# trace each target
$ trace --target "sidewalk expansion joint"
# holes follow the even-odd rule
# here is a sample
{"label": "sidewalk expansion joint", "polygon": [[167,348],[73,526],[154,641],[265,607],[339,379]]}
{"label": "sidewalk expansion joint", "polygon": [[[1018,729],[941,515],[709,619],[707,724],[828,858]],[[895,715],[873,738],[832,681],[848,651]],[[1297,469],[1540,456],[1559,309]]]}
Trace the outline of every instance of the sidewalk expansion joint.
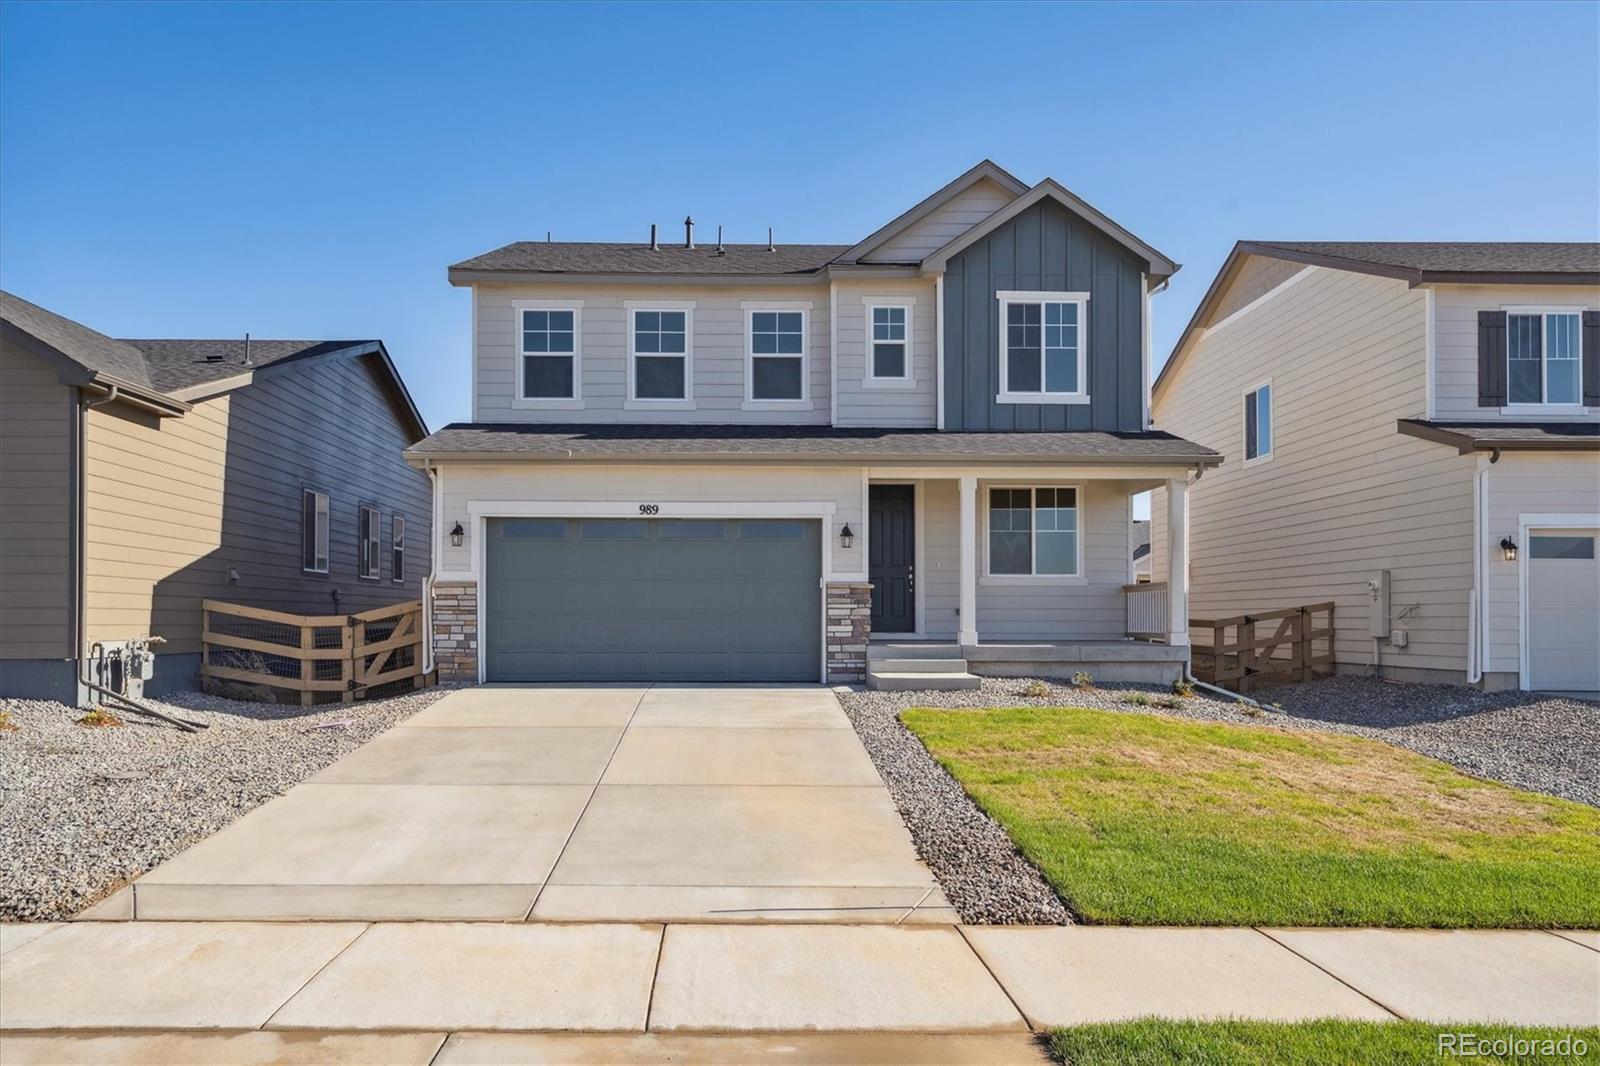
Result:
{"label": "sidewalk expansion joint", "polygon": [[1413,1020],[1402,1012],[1392,1007],[1336,974],[1272,935],[1266,929],[1259,927],[1250,927],[1274,944],[1282,948],[1349,989],[1398,1019],[1408,1021]]}

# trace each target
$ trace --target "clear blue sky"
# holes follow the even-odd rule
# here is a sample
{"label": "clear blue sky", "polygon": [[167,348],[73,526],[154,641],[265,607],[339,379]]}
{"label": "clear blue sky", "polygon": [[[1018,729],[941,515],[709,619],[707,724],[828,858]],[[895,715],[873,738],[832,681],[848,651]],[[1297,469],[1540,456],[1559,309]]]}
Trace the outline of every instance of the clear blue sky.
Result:
{"label": "clear blue sky", "polygon": [[687,212],[736,241],[762,240],[769,224],[783,241],[855,241],[985,155],[1030,182],[1051,175],[1186,266],[1155,306],[1157,360],[1161,360],[1235,239],[1600,239],[1600,4],[960,6],[720,5],[68,4],[0,2],[0,286],[115,336],[383,337],[433,427],[469,416],[469,293],[446,285],[446,264],[517,239],[643,239],[652,220],[674,229]]}

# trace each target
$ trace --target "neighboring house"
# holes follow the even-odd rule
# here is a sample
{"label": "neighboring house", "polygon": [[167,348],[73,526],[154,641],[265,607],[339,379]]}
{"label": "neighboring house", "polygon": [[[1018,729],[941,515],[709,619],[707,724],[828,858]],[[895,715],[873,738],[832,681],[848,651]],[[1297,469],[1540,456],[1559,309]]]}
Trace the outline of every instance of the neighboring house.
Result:
{"label": "neighboring house", "polygon": [[1151,553],[1151,520],[1145,520],[1134,520],[1131,524],[1131,556],[1135,583],[1141,583],[1153,581],[1153,559]]}
{"label": "neighboring house", "polygon": [[93,646],[153,635],[164,637],[148,693],[196,686],[204,597],[299,613],[334,614],[420,598],[431,566],[431,501],[427,479],[403,462],[401,451],[427,431],[380,341],[117,340],[11,295],[0,294],[0,621],[0,695],[77,700]]}
{"label": "neighboring house", "polygon": [[441,677],[490,680],[625,679],[862,681],[870,636],[907,642],[874,649],[884,675],[973,668],[1175,677],[1187,657],[1182,597],[1158,606],[1169,647],[1127,641],[1129,497],[1163,483],[1179,486],[1219,458],[1208,449],[1148,428],[1148,302],[1178,265],[1051,180],[1030,187],[985,161],[854,245],[695,244],[691,225],[675,242],[512,244],[450,267],[450,281],[473,291],[473,422],[447,426],[406,453],[434,477],[439,530],[435,628]]}
{"label": "neighboring house", "polygon": [[[1591,691],[1600,689],[1600,562],[1600,247],[1594,244],[1249,242],[1236,245],[1178,343],[1155,387],[1155,425],[1214,447],[1228,460],[1190,489],[1191,605],[1196,617],[1212,617],[1334,600],[1335,656],[1341,671],[1373,670],[1395,679],[1482,683],[1485,687]],[[1160,499],[1154,503],[1157,578],[1164,576]]]}

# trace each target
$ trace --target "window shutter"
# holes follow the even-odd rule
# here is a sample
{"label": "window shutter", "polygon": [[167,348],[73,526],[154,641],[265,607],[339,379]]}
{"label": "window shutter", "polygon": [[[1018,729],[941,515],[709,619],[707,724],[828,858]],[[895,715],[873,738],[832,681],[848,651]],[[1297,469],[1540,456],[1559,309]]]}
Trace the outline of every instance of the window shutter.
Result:
{"label": "window shutter", "polygon": [[1478,407],[1500,407],[1506,404],[1507,316],[1504,311],[1479,311],[1478,316]]}
{"label": "window shutter", "polygon": [[1585,406],[1600,407],[1600,311],[1586,310],[1582,316],[1581,342],[1582,346],[1582,399]]}

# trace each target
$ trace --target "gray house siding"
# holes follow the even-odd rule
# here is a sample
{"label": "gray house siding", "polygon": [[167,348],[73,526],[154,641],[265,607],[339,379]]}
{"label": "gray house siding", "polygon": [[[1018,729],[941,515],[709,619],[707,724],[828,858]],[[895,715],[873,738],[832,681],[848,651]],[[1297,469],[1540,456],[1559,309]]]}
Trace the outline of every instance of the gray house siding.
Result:
{"label": "gray house siding", "polygon": [[[1142,430],[1143,403],[1143,281],[1140,261],[1058,204],[1044,200],[950,259],[945,278],[945,427],[952,431]],[[1090,295],[1088,310],[1088,404],[999,404],[999,308],[995,293],[1006,290],[1087,291]]]}

